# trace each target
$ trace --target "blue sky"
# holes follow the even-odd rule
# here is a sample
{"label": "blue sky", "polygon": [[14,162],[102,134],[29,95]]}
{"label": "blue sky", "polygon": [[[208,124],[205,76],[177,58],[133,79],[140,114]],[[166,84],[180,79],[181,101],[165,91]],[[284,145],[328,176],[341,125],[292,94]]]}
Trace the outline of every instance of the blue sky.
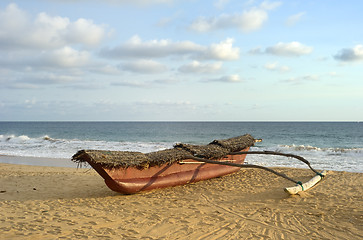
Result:
{"label": "blue sky", "polygon": [[144,121],[363,121],[363,33],[361,29],[363,2],[359,1],[305,1],[205,0],[109,0],[102,1],[67,0],[0,1],[0,120],[31,120]]}

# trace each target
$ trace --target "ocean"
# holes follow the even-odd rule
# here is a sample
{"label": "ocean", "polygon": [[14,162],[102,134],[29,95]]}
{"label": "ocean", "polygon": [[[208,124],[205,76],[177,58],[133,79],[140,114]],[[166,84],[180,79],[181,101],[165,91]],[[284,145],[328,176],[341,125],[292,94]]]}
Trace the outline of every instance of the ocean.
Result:
{"label": "ocean", "polygon": [[[317,169],[356,172],[363,172],[363,124],[359,122],[0,122],[0,162],[7,163],[55,166],[72,166],[71,157],[80,149],[92,149],[149,152],[172,148],[174,144],[179,142],[195,144],[206,144],[215,139],[224,139],[249,133],[256,139],[263,139],[261,143],[257,143],[250,150],[259,151],[268,150],[299,155],[310,161],[313,167]],[[256,155],[248,155],[246,161],[251,164],[256,164],[269,167],[290,167],[307,168],[307,166],[295,159],[278,156]],[[43,161],[37,161],[40,157]]]}

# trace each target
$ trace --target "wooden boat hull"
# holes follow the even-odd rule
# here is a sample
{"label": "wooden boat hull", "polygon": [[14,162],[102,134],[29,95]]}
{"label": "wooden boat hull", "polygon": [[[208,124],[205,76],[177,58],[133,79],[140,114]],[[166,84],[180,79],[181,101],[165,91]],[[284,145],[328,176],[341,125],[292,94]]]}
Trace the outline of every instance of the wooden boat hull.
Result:
{"label": "wooden boat hull", "polygon": [[[236,167],[198,162],[191,159],[185,159],[185,160],[171,164],[164,164],[160,166],[155,166],[144,169],[138,169],[133,167],[125,168],[116,168],[110,169],[102,167],[101,165],[92,161],[87,161],[104,179],[106,184],[111,190],[125,194],[131,194],[143,191],[180,185],[196,182],[233,173],[239,171],[240,167]],[[246,154],[240,155],[228,155],[217,161],[226,161],[243,164]],[[249,147],[242,150],[240,151],[248,151]]]}

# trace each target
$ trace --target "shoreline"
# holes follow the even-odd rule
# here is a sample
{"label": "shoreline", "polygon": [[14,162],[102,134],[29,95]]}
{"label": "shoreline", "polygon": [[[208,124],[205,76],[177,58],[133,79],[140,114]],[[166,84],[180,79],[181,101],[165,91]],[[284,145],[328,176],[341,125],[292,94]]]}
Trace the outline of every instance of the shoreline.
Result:
{"label": "shoreline", "polygon": [[[71,158],[59,158],[41,157],[23,156],[5,155],[1,155],[0,153],[0,164],[8,164],[21,165],[32,166],[55,167],[79,168],[78,164],[72,161]],[[300,169],[309,170],[308,166],[304,165],[304,167],[295,167],[273,166],[266,166],[264,167],[273,168],[280,168],[282,169],[287,168]],[[324,170],[338,172],[359,173],[363,173],[363,172],[357,171],[354,172],[345,170],[338,170],[322,169],[314,167],[316,170],[320,171]],[[87,165],[82,165],[82,168],[91,168],[91,166]],[[246,159],[246,164],[248,161],[248,159]]]}
{"label": "shoreline", "polygon": [[55,167],[62,167],[77,168],[77,163],[72,162],[71,159],[63,158],[57,158],[41,157],[21,156],[4,155],[0,155],[0,164],[4,163],[7,164],[12,164],[23,165],[34,166]]}
{"label": "shoreline", "polygon": [[[234,174],[201,182],[131,195],[122,195],[108,189],[103,180],[93,169],[79,168],[34,166],[0,163],[0,230],[4,239],[51,239],[58,238],[77,239],[81,238],[134,239],[146,238],[151,239],[254,239],[258,238],[277,239],[363,239],[362,225],[363,199],[361,195],[363,187],[363,173],[329,171],[326,179],[310,190],[295,196],[288,196],[282,189],[294,184],[276,176],[257,169],[244,169]],[[303,181],[311,179],[312,171],[305,169],[282,168],[273,168]]]}

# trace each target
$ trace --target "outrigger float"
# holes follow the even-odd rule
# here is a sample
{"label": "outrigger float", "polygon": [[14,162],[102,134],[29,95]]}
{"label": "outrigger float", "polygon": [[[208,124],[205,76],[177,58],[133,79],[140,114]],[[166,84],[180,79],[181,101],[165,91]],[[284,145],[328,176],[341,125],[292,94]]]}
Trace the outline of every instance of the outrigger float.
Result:
{"label": "outrigger float", "polygon": [[[78,164],[89,163],[104,179],[106,184],[111,190],[125,194],[131,194],[143,191],[180,185],[196,182],[230,174],[238,171],[242,168],[259,168],[270,172],[296,183],[296,186],[283,189],[290,194],[296,194],[302,191],[306,191],[314,186],[326,175],[326,171],[319,172],[313,169],[308,161],[301,157],[296,155],[267,151],[248,151],[248,149],[261,139],[254,139],[251,135],[247,134],[242,136],[221,140],[215,140],[206,145],[195,145],[180,143],[175,145],[174,148],[144,154],[139,152],[121,151],[87,150],[79,150],[71,159]],[[295,158],[307,164],[312,171],[316,174],[309,182],[302,183],[291,178],[283,174],[266,167],[250,164],[243,164],[247,154],[256,154],[277,155]]]}

